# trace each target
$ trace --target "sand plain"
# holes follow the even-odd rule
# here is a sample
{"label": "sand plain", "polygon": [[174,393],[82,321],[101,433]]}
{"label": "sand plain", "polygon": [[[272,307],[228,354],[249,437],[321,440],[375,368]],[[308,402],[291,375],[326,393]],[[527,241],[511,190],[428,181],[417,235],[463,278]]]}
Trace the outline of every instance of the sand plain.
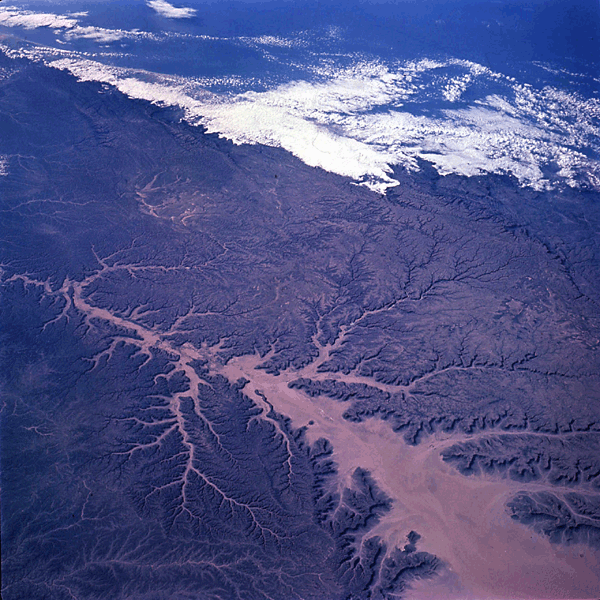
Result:
{"label": "sand plain", "polygon": [[550,487],[544,484],[519,482],[488,476],[466,477],[442,460],[440,454],[444,447],[467,438],[460,434],[435,434],[416,446],[408,445],[388,422],[375,418],[358,423],[342,419],[347,404],[329,398],[308,396],[300,390],[288,388],[288,383],[298,377],[315,375],[313,364],[310,372],[289,370],[274,376],[256,367],[264,360],[257,355],[234,358],[217,369],[232,382],[245,378],[248,382],[243,390],[268,412],[263,394],[276,411],[291,418],[293,427],[306,426],[309,442],[325,437],[332,443],[340,477],[340,485],[346,485],[357,466],[369,470],[381,489],[393,499],[393,508],[369,533],[385,539],[389,547],[405,545],[408,532],[415,530],[422,536],[417,549],[437,555],[446,564],[437,579],[416,583],[408,597],[420,600],[435,598],[450,598],[470,600],[595,598],[600,592],[600,554],[585,546],[564,546],[553,544],[530,528],[511,519],[505,508],[506,501],[519,490],[539,491]]}

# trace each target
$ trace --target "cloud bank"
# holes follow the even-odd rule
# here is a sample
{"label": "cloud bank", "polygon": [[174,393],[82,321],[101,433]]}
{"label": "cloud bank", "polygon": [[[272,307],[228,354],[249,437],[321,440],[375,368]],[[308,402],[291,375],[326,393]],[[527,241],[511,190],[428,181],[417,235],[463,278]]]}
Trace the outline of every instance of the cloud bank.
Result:
{"label": "cloud bank", "polygon": [[[182,108],[186,120],[239,144],[262,144],[285,149],[309,165],[342,175],[381,193],[397,183],[392,172],[397,165],[416,172],[425,160],[442,175],[455,174],[466,176],[493,174],[510,175],[522,185],[542,190],[562,184],[600,189],[600,100],[551,87],[536,88],[472,62],[457,59],[407,61],[392,63],[359,58],[347,67],[325,62],[305,67],[312,70],[311,80],[267,86],[266,90],[235,93],[237,82],[168,76],[105,65],[74,53],[38,49],[21,51],[53,67],[70,72],[81,80],[106,82],[132,98]],[[218,94],[206,91],[212,84],[222,91]]]}
{"label": "cloud bank", "polygon": [[66,16],[47,13],[36,13],[29,11],[23,11],[10,7],[0,7],[0,25],[8,27],[22,27],[26,29],[34,29],[43,27],[55,29],[70,29],[74,28],[78,25],[78,21],[70,16]]}

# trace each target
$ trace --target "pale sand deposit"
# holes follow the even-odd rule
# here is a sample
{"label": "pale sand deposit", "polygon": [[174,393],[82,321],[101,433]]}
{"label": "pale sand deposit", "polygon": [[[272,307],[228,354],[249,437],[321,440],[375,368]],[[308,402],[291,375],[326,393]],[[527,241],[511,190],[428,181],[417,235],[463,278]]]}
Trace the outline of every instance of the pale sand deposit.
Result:
{"label": "pale sand deposit", "polygon": [[[140,353],[150,358],[154,347],[179,357],[177,367],[184,371],[194,390],[202,383],[192,366],[192,361],[204,358],[210,361],[210,371],[222,373],[232,383],[243,377],[249,381],[243,390],[267,413],[269,409],[261,393],[276,411],[291,418],[294,427],[306,426],[309,443],[325,436],[332,443],[342,485],[348,485],[353,472],[358,466],[369,470],[383,491],[394,500],[392,509],[369,534],[385,539],[389,547],[404,546],[408,532],[415,529],[422,537],[417,548],[435,555],[445,562],[446,568],[436,580],[416,583],[410,597],[416,600],[447,598],[469,600],[598,598],[600,594],[600,554],[585,546],[555,546],[531,529],[510,519],[505,510],[505,502],[521,488],[532,491],[550,489],[545,484],[519,483],[487,476],[465,477],[441,460],[440,450],[467,437],[460,434],[436,434],[417,446],[411,446],[383,420],[371,419],[358,423],[343,420],[346,403],[322,397],[311,398],[300,390],[288,388],[288,383],[299,377],[318,379],[332,378],[317,372],[318,367],[341,342],[324,347],[315,361],[301,370],[288,370],[276,376],[255,367],[265,360],[258,355],[237,357],[223,365],[216,356],[221,346],[195,348],[188,343],[177,348],[155,331],[90,304],[83,294],[83,289],[104,272],[113,268],[100,261],[104,269],[80,282],[65,281],[60,289],[53,290],[48,283],[20,275],[10,279],[21,279],[24,284],[40,286],[50,295],[63,297],[66,305],[58,318],[67,317],[72,304],[85,315],[89,324],[94,317],[136,332],[138,339],[116,335],[110,348],[92,359],[94,366],[120,342],[137,345]],[[365,383],[364,378],[334,374],[335,378],[351,383]],[[174,415],[181,419],[177,394],[170,405]]]}
{"label": "pale sand deposit", "polygon": [[600,592],[600,555],[587,547],[554,545],[531,529],[512,520],[505,511],[505,503],[517,490],[549,489],[542,484],[524,484],[485,476],[465,477],[441,460],[440,449],[465,437],[458,435],[432,437],[417,446],[411,446],[383,420],[371,419],[358,423],[343,420],[346,403],[320,397],[311,398],[299,390],[288,388],[288,383],[298,377],[314,375],[306,370],[282,372],[278,377],[254,368],[263,361],[257,356],[245,356],[233,359],[219,369],[232,383],[242,377],[250,380],[243,390],[268,412],[268,407],[257,390],[263,393],[276,411],[291,418],[294,427],[308,426],[307,435],[310,443],[323,436],[331,441],[342,481],[348,482],[351,473],[359,466],[369,470],[379,485],[394,501],[392,509],[371,532],[385,539],[389,546],[404,545],[409,531],[415,529],[422,537],[417,548],[436,555],[448,565],[438,581],[416,583],[412,598],[518,599],[533,598],[593,598]]}

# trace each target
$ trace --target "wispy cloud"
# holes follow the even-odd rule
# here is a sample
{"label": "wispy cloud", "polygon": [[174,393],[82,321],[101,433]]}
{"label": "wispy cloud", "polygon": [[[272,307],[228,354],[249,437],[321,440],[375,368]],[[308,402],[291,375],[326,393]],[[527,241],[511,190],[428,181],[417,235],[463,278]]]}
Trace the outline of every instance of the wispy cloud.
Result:
{"label": "wispy cloud", "polygon": [[167,18],[178,19],[194,17],[197,11],[192,8],[179,8],[172,5],[165,0],[149,0],[146,4],[158,13],[158,14]]}

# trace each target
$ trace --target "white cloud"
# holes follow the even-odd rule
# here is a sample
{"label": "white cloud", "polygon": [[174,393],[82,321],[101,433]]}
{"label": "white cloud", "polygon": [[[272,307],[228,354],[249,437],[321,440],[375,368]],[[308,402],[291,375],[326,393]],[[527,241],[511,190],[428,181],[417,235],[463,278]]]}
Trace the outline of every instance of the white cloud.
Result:
{"label": "white cloud", "polygon": [[28,11],[20,11],[10,7],[5,8],[0,8],[0,25],[8,27],[22,27],[28,29],[34,29],[42,27],[46,27],[56,29],[69,29],[78,25],[78,20],[65,16],[47,13],[35,13]]}
{"label": "white cloud", "polygon": [[[322,71],[319,82],[296,81],[260,92],[212,94],[202,87],[206,82],[113,67],[83,59],[74,53],[59,55],[55,49],[49,65],[69,71],[82,80],[100,81],[114,86],[130,97],[182,108],[187,121],[241,144],[263,144],[286,149],[307,164],[349,177],[380,192],[398,183],[393,179],[392,166],[398,165],[417,171],[421,160],[427,161],[442,175],[453,173],[470,176],[494,173],[512,175],[523,185],[543,190],[560,182],[577,187],[581,182],[600,190],[600,162],[595,158],[600,147],[600,100],[588,99],[550,87],[537,90],[467,61],[418,61],[387,66],[377,62],[361,61],[343,70]],[[465,100],[465,93],[473,85],[480,89],[493,89],[495,93],[475,100]]]}
{"label": "white cloud", "polygon": [[0,176],[7,176],[8,174],[8,157],[4,155],[0,155]]}
{"label": "white cloud", "polygon": [[89,26],[83,27],[81,26],[77,26],[65,33],[65,38],[69,40],[74,39],[88,39],[96,41],[100,43],[108,43],[120,40],[132,36],[131,32],[120,30],[113,30]]}
{"label": "white cloud", "polygon": [[[135,31],[116,30],[90,26],[81,26],[76,17],[85,17],[88,13],[72,13],[66,16],[48,13],[35,13],[30,11],[20,10],[10,7],[0,8],[0,25],[7,27],[22,27],[26,29],[51,28],[58,34],[63,33],[65,39],[69,40],[80,39],[88,39],[103,43],[108,43],[120,40],[125,38],[152,37],[151,34]],[[57,42],[63,43],[62,39]]]}
{"label": "white cloud", "polygon": [[278,106],[266,107],[263,103],[241,100],[237,102],[205,106],[201,107],[201,123],[207,127],[208,132],[214,132],[237,143],[261,144],[283,148],[299,158],[308,165],[320,168],[364,182],[374,189],[382,191],[387,187],[398,184],[389,175],[393,157],[382,148],[378,148],[362,141],[338,134],[319,124],[306,119],[302,115]]}
{"label": "white cloud", "polygon": [[167,18],[179,19],[184,18],[191,18],[198,12],[192,8],[176,8],[165,0],[148,0],[147,5],[157,12],[158,14]]}

